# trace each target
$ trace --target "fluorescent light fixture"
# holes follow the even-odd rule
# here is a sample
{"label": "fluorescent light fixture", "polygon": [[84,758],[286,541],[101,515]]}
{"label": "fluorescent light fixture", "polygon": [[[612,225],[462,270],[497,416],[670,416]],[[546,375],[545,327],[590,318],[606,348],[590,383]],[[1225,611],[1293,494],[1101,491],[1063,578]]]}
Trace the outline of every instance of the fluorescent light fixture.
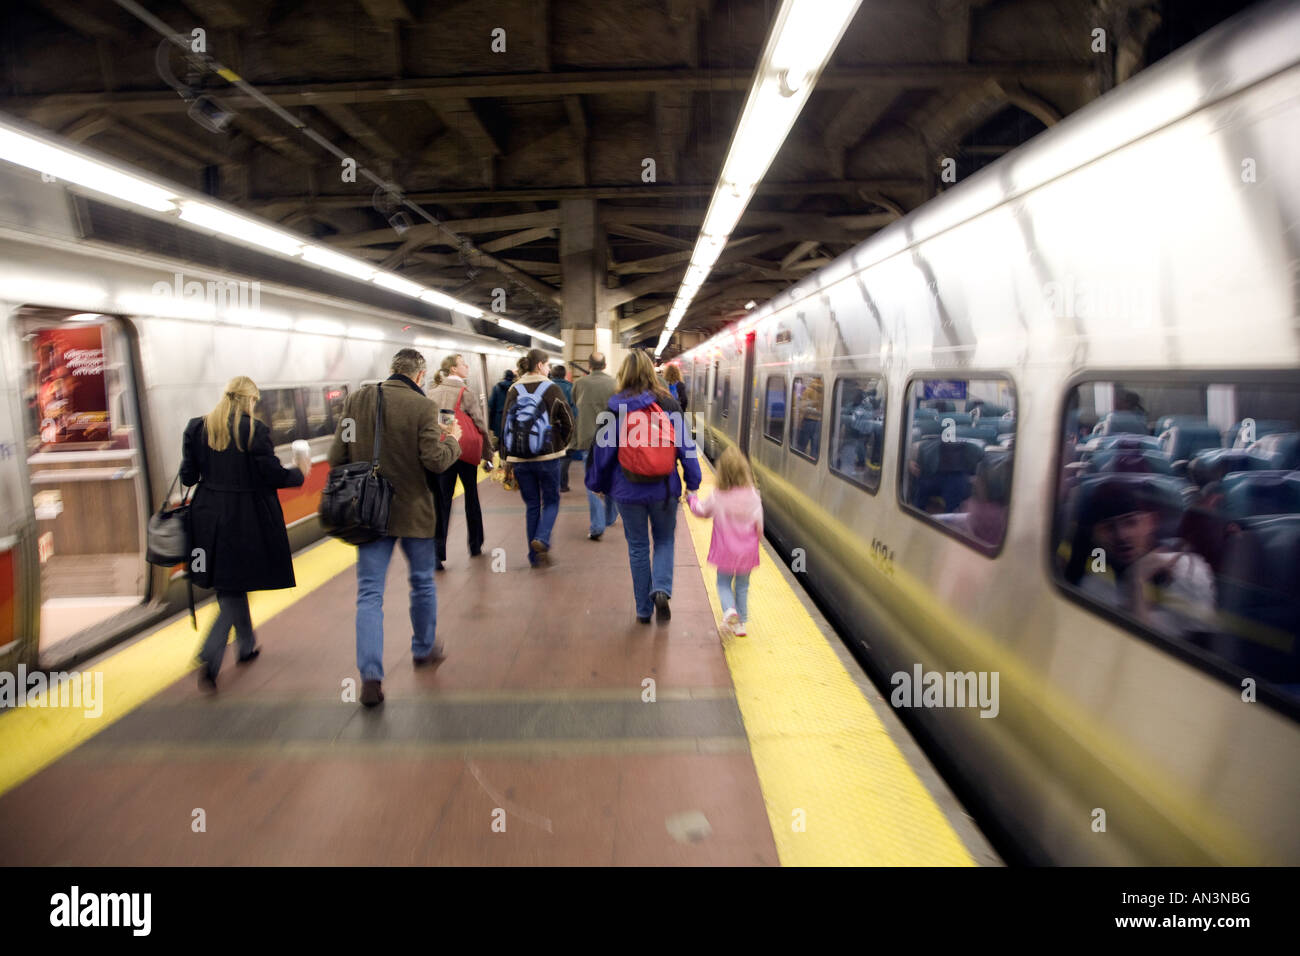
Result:
{"label": "fluorescent light fixture", "polygon": [[422,300],[449,310],[453,309],[460,304],[456,299],[437,290],[427,289],[418,296]]}
{"label": "fluorescent light fixture", "polygon": [[660,352],[719,257],[760,182],[770,166],[859,5],[862,0],[783,0],[773,23],[704,220],[692,257],[656,352]]}
{"label": "fluorescent light fixture", "polygon": [[499,326],[549,342],[553,342],[558,346],[563,346],[563,340],[559,338],[549,335],[507,319],[496,319]]}
{"label": "fluorescent light fixture", "polygon": [[472,318],[483,318],[484,312],[476,307],[458,301],[450,308],[454,311]]}
{"label": "fluorescent light fixture", "polygon": [[374,276],[377,270],[360,260],[318,246],[308,245],[303,248],[302,255],[304,260],[315,265],[365,281]]}
{"label": "fluorescent light fixture", "polygon": [[35,170],[98,192],[161,212],[171,211],[175,208],[176,192],[153,184],[82,156],[73,151],[9,129],[0,129],[0,159]]}
{"label": "fluorescent light fixture", "polygon": [[217,233],[224,237],[259,246],[289,256],[296,255],[302,251],[303,242],[295,236],[266,226],[244,217],[232,214],[209,204],[192,200],[182,200],[181,205],[181,219]]}
{"label": "fluorescent light fixture", "polygon": [[378,272],[371,278],[373,283],[394,291],[414,297],[420,297],[427,291],[423,286],[387,272]]}
{"label": "fluorescent light fixture", "polygon": [[745,303],[744,309],[748,310],[753,310],[756,306],[756,302],[752,299]]}
{"label": "fluorescent light fixture", "polygon": [[66,321],[81,323],[97,322],[105,317],[102,313],[78,313],[67,317]]}
{"label": "fluorescent light fixture", "polygon": [[385,338],[385,334],[382,330],[371,327],[359,326],[349,326],[347,333],[347,338],[353,338],[373,340],[381,340]]}

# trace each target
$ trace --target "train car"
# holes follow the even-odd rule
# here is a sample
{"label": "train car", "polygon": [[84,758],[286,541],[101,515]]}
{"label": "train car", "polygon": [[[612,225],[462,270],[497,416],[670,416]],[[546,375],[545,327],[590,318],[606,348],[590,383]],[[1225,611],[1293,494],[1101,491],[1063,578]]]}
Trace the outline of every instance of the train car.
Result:
{"label": "train car", "polygon": [[735,444],[751,458],[764,498],[768,534],[1010,859],[1067,864],[1300,863],[1300,310],[1295,273],[1300,257],[1300,7],[1277,3],[1243,13],[877,234],[734,325],[680,356],[708,455]]}
{"label": "train car", "polygon": [[[198,241],[182,228],[129,215],[7,166],[0,174],[0,386],[0,668],[70,665],[183,606],[179,569],[155,568],[144,560],[146,519],[161,503],[178,470],[184,424],[212,407],[233,375],[248,374],[262,389],[259,409],[286,464],[294,439],[308,440],[315,465],[305,486],[280,492],[291,541],[298,548],[321,535],[315,514],[328,469],[323,460],[348,391],[386,377],[391,356],[401,346],[419,347],[429,361],[431,377],[443,355],[462,351],[470,361],[470,387],[484,397],[516,359],[520,347],[473,331],[458,315],[449,326],[399,309],[312,291],[313,285],[256,279],[286,268],[274,257]],[[124,236],[145,236],[167,250],[196,250],[180,258],[102,239],[115,230]],[[203,256],[204,250],[244,265],[246,276]],[[318,272],[322,285],[340,289],[339,279]]]}

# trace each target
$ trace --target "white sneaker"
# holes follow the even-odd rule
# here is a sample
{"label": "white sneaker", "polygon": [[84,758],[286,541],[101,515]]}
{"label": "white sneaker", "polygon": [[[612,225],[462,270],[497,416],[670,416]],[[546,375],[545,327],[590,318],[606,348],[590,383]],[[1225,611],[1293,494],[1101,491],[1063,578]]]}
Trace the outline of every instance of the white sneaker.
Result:
{"label": "white sneaker", "polygon": [[735,634],[736,627],[740,626],[740,621],[738,613],[734,608],[729,608],[724,613],[722,629],[725,634]]}
{"label": "white sneaker", "polygon": [[745,622],[740,622],[737,618],[737,622],[732,627],[732,631],[735,636],[746,636],[747,632]]}

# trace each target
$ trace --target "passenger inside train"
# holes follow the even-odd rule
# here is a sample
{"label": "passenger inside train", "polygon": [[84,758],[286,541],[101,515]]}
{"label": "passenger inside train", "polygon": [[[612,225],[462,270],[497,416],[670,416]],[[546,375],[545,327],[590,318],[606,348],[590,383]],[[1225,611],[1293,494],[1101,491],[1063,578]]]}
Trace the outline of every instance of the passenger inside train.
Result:
{"label": "passenger inside train", "polygon": [[[1295,570],[1300,552],[1300,392],[1292,385],[1249,382],[1184,385],[1155,382],[1089,382],[1076,387],[1068,402],[1058,486],[1057,555],[1059,576],[1071,594],[1130,618],[1154,632],[1265,678],[1290,695],[1300,696],[1300,601],[1295,590]],[[1096,418],[1087,441],[1071,442],[1075,422]]]}

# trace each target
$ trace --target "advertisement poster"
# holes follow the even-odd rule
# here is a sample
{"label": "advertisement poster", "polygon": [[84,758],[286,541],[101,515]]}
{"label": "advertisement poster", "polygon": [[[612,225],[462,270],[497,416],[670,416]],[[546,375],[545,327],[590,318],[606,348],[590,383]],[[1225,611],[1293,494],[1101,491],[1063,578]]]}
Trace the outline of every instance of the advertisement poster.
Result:
{"label": "advertisement poster", "polygon": [[69,444],[107,441],[111,435],[104,372],[104,354],[101,330],[97,326],[71,329],[38,330],[34,338],[37,366],[37,401],[41,442],[46,445]]}

